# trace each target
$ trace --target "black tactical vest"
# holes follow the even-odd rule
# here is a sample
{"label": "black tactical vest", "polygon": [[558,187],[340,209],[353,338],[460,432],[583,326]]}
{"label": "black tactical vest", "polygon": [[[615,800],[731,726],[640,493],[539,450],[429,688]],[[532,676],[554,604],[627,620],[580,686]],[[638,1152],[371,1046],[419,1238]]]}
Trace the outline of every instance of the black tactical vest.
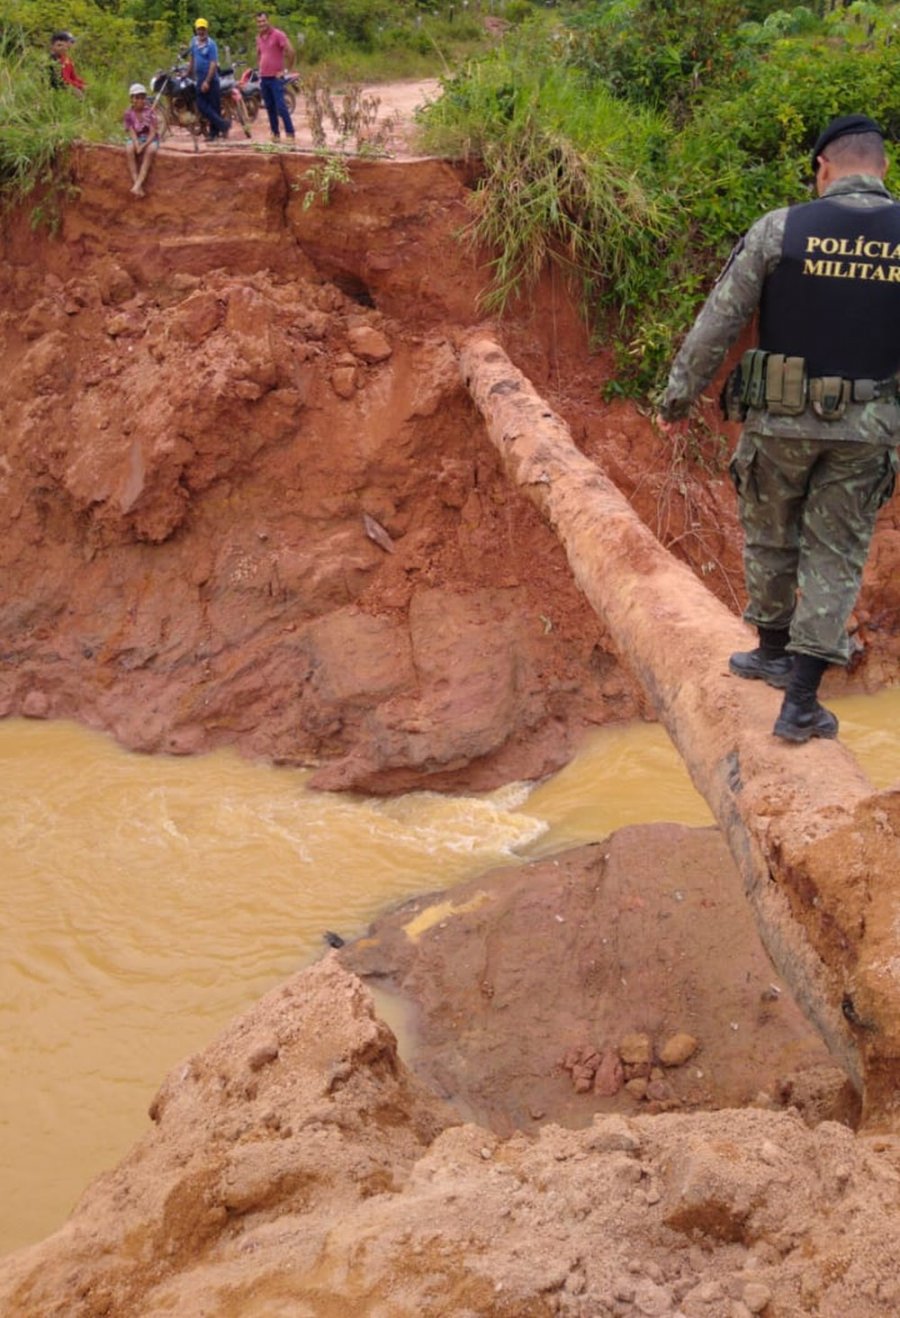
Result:
{"label": "black tactical vest", "polygon": [[853,379],[887,379],[900,368],[900,203],[862,209],[823,198],[792,207],[787,216],[781,260],[765,282],[760,310],[760,347],[768,351],[806,358],[809,377],[837,375]]}

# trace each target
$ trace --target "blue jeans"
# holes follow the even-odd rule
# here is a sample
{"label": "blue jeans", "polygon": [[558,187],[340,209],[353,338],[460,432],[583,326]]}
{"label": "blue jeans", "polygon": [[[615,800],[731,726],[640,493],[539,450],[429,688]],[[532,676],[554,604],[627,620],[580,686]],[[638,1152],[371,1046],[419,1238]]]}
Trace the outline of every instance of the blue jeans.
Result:
{"label": "blue jeans", "polygon": [[280,75],[260,78],[262,98],[267,111],[272,136],[279,136],[279,117],[283,123],[286,134],[293,137],[295,132],[290,113],[285,102],[283,84]]}
{"label": "blue jeans", "polygon": [[204,93],[199,82],[196,88],[196,100],[198,112],[210,122],[210,138],[214,139],[220,136],[226,136],[230,127],[230,122],[221,115],[220,84],[218,77],[214,77],[210,84],[208,92]]}

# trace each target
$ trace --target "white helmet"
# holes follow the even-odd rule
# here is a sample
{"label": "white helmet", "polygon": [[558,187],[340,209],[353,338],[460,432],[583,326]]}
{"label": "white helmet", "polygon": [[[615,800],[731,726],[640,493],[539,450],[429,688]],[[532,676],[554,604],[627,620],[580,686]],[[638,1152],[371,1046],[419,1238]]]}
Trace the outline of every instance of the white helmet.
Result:
{"label": "white helmet", "polygon": [[145,86],[139,83],[133,83],[129,89],[129,96],[142,95],[148,95]]}

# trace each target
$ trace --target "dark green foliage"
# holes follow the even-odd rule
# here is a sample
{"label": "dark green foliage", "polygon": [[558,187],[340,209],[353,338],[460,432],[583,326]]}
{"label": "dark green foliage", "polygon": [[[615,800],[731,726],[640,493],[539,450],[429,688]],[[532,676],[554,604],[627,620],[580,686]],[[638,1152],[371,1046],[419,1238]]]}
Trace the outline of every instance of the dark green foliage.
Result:
{"label": "dark green foliage", "polygon": [[616,95],[635,103],[682,112],[699,89],[733,58],[734,33],[747,12],[737,0],[605,0],[573,15],[569,24],[573,39],[571,62],[605,82]]}
{"label": "dark green foliage", "polygon": [[[477,236],[500,244],[493,296],[499,306],[510,292],[522,292],[542,250],[576,264],[584,283],[586,309],[613,331],[620,368],[616,391],[643,392],[659,387],[675,348],[732,245],[760,213],[808,196],[809,151],[825,121],[838,114],[861,110],[882,122],[890,137],[900,141],[900,43],[894,43],[895,11],[861,3],[830,6],[821,18],[807,5],[783,11],[762,0],[745,5],[732,0],[607,0],[566,20],[535,20],[497,52],[448,82],[444,99],[427,114],[431,142],[481,155],[487,168],[477,200]],[[555,179],[535,166],[542,156],[564,162]],[[626,178],[641,202],[637,209],[620,203]]]}

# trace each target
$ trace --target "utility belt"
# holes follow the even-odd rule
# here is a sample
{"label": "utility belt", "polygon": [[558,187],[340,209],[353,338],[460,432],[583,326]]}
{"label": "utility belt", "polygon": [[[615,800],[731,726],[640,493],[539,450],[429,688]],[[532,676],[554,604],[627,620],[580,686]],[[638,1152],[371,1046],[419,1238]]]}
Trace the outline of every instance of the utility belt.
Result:
{"label": "utility belt", "polygon": [[804,412],[808,406],[820,419],[837,420],[843,417],[849,402],[865,403],[880,399],[896,399],[900,394],[900,381],[894,376],[886,380],[850,379],[839,376],[808,377],[804,358],[751,349],[744,353],[739,364],[728,376],[719,400],[726,420],[744,420],[750,407],[765,410],[774,416],[796,416]]}

